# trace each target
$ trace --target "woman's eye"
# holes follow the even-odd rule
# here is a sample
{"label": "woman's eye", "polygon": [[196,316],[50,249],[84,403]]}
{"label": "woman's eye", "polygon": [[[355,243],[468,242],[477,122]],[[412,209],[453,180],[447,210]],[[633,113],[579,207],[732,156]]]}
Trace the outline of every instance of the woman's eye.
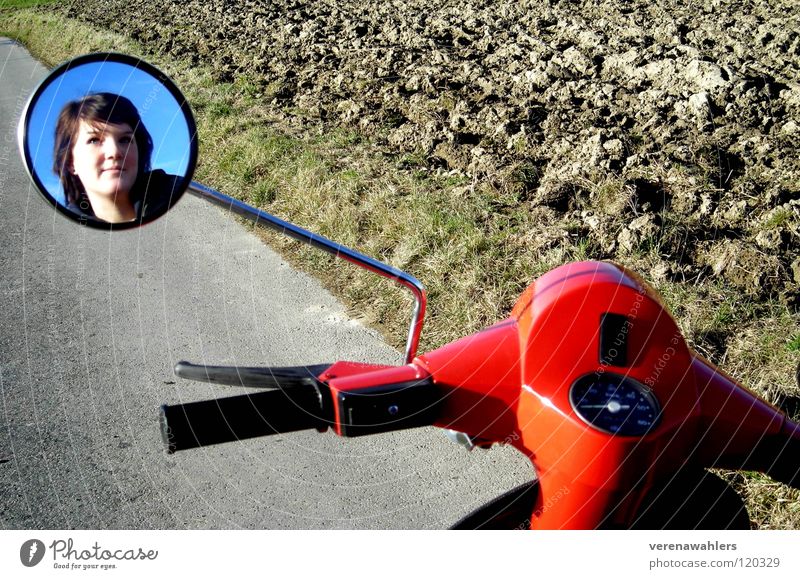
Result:
{"label": "woman's eye", "polygon": [[100,142],[100,139],[97,137],[91,137],[87,139],[87,143],[90,144],[96,144]]}

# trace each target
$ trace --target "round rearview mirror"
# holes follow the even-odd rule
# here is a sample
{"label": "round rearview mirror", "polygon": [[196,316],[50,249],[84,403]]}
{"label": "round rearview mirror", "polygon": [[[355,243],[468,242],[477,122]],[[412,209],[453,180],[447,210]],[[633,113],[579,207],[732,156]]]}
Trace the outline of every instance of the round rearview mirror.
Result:
{"label": "round rearview mirror", "polygon": [[79,57],[62,64],[50,73],[33,93],[23,113],[18,130],[18,137],[21,154],[32,180],[45,199],[61,213],[82,224],[101,229],[126,229],[147,223],[161,216],[177,202],[191,182],[197,159],[197,138],[194,117],[182,94],[168,77],[148,63],[127,55],[108,53],[96,53]]}

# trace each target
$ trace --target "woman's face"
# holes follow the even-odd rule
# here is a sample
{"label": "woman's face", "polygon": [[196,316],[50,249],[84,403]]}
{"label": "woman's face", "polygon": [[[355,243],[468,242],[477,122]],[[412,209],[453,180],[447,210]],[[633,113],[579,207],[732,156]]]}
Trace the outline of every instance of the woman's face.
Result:
{"label": "woman's face", "polygon": [[72,172],[79,177],[91,201],[92,196],[112,197],[121,194],[127,196],[136,181],[138,170],[138,149],[133,130],[128,124],[91,124],[81,119],[76,141],[72,150]]}

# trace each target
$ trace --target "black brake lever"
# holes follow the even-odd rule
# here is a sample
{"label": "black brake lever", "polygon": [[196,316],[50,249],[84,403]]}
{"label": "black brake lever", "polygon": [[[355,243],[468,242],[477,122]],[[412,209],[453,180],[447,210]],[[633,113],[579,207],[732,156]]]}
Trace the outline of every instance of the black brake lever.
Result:
{"label": "black brake lever", "polygon": [[290,367],[247,367],[225,366],[210,366],[181,361],[176,364],[174,371],[175,375],[181,378],[224,385],[280,389],[301,386],[315,385],[319,383],[317,377],[328,369],[332,364],[324,364]]}

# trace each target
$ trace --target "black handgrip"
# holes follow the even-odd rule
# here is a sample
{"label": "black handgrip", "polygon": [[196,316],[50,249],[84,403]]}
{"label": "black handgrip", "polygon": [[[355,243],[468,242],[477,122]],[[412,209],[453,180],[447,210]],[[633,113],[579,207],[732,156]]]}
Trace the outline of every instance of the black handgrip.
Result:
{"label": "black handgrip", "polygon": [[773,438],[769,441],[770,455],[775,457],[770,467],[766,472],[770,477],[777,481],[788,485],[796,489],[800,489],[800,426],[787,420],[783,427],[782,436]]}
{"label": "black handgrip", "polygon": [[165,405],[161,407],[161,424],[162,436],[169,453],[209,445],[273,434],[308,429],[323,430],[330,425],[330,395],[325,386],[318,384],[312,387],[278,390],[175,405]]}
{"label": "black handgrip", "polygon": [[299,386],[307,386],[317,382],[316,378],[331,366],[330,364],[290,367],[278,367],[274,368],[264,367],[208,366],[181,361],[176,364],[174,371],[176,376],[190,380],[227,385],[254,387],[283,388]]}

